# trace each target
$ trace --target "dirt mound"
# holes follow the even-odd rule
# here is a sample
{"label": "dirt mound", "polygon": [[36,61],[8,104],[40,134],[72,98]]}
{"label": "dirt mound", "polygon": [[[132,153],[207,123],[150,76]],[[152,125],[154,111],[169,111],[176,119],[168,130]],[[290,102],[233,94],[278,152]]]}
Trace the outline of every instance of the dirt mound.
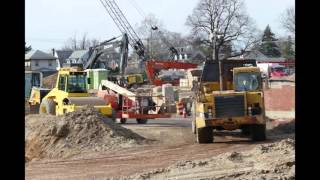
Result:
{"label": "dirt mound", "polygon": [[55,85],[57,79],[58,73],[54,73],[56,74],[53,74],[44,78],[43,79],[43,87],[46,88],[53,88]]}
{"label": "dirt mound", "polygon": [[81,153],[99,151],[97,152],[119,149],[121,148],[134,146],[145,142],[145,139],[137,134],[113,122],[112,120],[101,115],[97,110],[90,106],[86,106],[72,113],[68,113],[64,116],[30,115],[26,116],[25,153],[26,160],[49,158],[66,158]]}
{"label": "dirt mound", "polygon": [[149,172],[138,174],[125,179],[200,179],[210,179],[214,180],[223,179],[295,179],[295,140],[291,138],[272,143],[258,145],[252,150],[240,152],[228,152],[211,158],[200,160],[179,162],[167,168],[157,169]]}
{"label": "dirt mound", "polygon": [[271,127],[267,127],[271,130],[268,130],[268,134],[271,135],[288,134],[295,133],[295,120],[292,120],[288,121],[284,121],[284,123],[274,122],[273,124],[272,122],[268,124]]}

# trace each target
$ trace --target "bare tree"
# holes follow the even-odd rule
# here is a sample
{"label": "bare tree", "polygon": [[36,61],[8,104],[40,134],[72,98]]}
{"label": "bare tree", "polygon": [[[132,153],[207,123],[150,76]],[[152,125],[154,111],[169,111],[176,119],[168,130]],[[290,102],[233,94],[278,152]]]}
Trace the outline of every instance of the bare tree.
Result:
{"label": "bare tree", "polygon": [[161,45],[162,47],[161,41],[159,36],[156,32],[152,30],[152,27],[157,27],[160,29],[164,29],[162,24],[159,19],[156,18],[154,14],[149,14],[138,24],[136,24],[136,28],[135,26],[136,31],[140,37],[141,37],[143,42],[146,46],[147,49],[146,52],[149,56],[155,58],[155,57],[159,57],[161,53]]}
{"label": "bare tree", "polygon": [[88,43],[90,43],[87,38],[87,33],[83,34],[83,35],[80,41],[79,42],[80,49],[83,50],[87,48],[89,44],[90,47],[90,44]]}
{"label": "bare tree", "polygon": [[285,12],[281,16],[280,22],[283,28],[287,30],[289,32],[293,34],[295,33],[295,9],[294,7],[291,7],[287,8]]}
{"label": "bare tree", "polygon": [[91,47],[99,45],[99,43],[100,43],[98,39],[92,38],[94,39],[92,39],[88,42],[90,42],[90,45]]}
{"label": "bare tree", "polygon": [[257,31],[252,20],[247,14],[244,7],[244,2],[241,0],[200,0],[198,4],[194,9],[192,14],[188,17],[186,23],[191,29],[191,33],[195,36],[207,37],[207,39],[202,40],[205,44],[209,45],[214,55],[213,59],[219,60],[219,52],[225,47],[229,48],[231,44],[234,52],[226,54],[223,58],[238,56],[244,53],[248,49],[257,43],[259,39],[256,33]]}
{"label": "bare tree", "polygon": [[89,47],[95,46],[99,44],[99,40],[95,38],[90,39],[88,38],[87,37],[87,33],[84,33],[81,39],[79,40],[78,40],[75,34],[74,37],[68,39],[65,44],[61,49],[64,50],[82,50],[89,49]]}
{"label": "bare tree", "polygon": [[185,46],[186,44],[186,39],[179,33],[171,32],[165,29],[164,26],[160,20],[156,18],[154,14],[149,14],[140,24],[136,25],[136,30],[139,35],[142,39],[146,45],[147,49],[147,52],[151,57],[156,58],[169,58],[170,56],[170,50],[169,52],[170,47],[178,47]]}

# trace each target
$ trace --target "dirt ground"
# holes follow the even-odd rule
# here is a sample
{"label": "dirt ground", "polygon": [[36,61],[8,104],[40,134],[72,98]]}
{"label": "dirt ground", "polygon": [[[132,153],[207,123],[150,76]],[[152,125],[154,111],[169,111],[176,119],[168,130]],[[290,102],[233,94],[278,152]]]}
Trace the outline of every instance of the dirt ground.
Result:
{"label": "dirt ground", "polygon": [[[239,131],[225,132],[214,132],[214,143],[210,144],[197,144],[191,130],[191,121],[187,118],[181,118],[157,120],[149,120],[148,124],[142,125],[136,124],[135,120],[128,120],[128,123],[122,126],[143,137],[152,143],[143,143],[137,146],[124,147],[112,150],[95,152],[84,152],[68,158],[56,159],[44,159],[27,162],[25,165],[26,175],[26,179],[132,179],[284,179],[294,179],[295,171],[295,151],[294,118],[285,118],[284,112],[294,112],[294,86],[290,85],[284,86],[275,83],[269,91],[266,91],[266,107],[269,113],[278,119],[269,119],[267,125],[267,140],[263,142],[253,142],[247,137],[241,136]],[[274,99],[281,99],[275,102]]]}
{"label": "dirt ground", "polygon": [[[238,132],[219,132],[215,133],[215,143],[211,144],[196,144],[190,129],[191,123],[189,119],[182,119],[178,120],[156,120],[144,125],[138,125],[133,121],[129,120],[129,124],[123,126],[142,136],[149,139],[155,140],[154,144],[142,145],[138,147],[126,148],[112,152],[89,153],[62,160],[43,160],[26,163],[26,179],[104,179],[114,177],[114,179],[130,179],[130,177],[135,177],[132,179],[159,179],[156,177],[148,176],[144,178],[145,173],[152,172],[156,175],[159,175],[157,171],[171,166],[182,161],[196,161],[235,151],[240,152],[245,152],[254,149],[257,145],[275,142],[287,138],[287,134],[280,131],[272,131],[274,123],[270,122],[269,129],[269,134],[271,133],[267,141],[258,143],[253,143],[246,137],[241,137]],[[289,134],[295,131],[291,129]]]}

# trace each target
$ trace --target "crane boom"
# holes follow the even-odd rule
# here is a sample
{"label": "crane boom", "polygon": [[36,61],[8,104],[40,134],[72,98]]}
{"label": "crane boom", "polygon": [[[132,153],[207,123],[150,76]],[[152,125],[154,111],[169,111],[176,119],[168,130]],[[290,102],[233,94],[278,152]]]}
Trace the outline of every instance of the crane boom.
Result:
{"label": "crane boom", "polygon": [[100,1],[108,13],[115,23],[118,28],[123,34],[127,34],[128,36],[130,46],[134,49],[141,59],[145,60],[145,49],[144,45],[141,40],[132,27],[117,4],[114,0],[100,0]]}
{"label": "crane boom", "polygon": [[177,56],[178,58],[178,51],[165,37],[162,31],[159,30],[157,26],[152,26],[152,30],[156,31],[156,29],[161,40],[168,48],[168,49],[170,52],[171,59],[174,59],[174,56]]}

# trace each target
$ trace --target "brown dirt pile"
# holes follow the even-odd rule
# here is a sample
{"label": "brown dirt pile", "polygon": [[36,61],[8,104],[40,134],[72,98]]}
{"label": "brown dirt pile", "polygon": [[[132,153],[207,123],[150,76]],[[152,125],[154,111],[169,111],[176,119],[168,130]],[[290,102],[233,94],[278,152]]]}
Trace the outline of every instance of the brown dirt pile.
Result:
{"label": "brown dirt pile", "polygon": [[53,88],[55,85],[57,79],[58,73],[54,73],[56,74],[53,74],[44,78],[43,79],[43,87],[46,88]]}
{"label": "brown dirt pile", "polygon": [[90,106],[88,106],[71,113],[69,113],[64,116],[32,115],[26,116],[25,151],[25,156],[27,161],[34,159],[50,158],[66,158],[78,154],[88,152],[97,152],[113,150],[133,146],[144,143],[145,139],[141,136],[115,123],[110,119],[103,116],[95,109]]}

